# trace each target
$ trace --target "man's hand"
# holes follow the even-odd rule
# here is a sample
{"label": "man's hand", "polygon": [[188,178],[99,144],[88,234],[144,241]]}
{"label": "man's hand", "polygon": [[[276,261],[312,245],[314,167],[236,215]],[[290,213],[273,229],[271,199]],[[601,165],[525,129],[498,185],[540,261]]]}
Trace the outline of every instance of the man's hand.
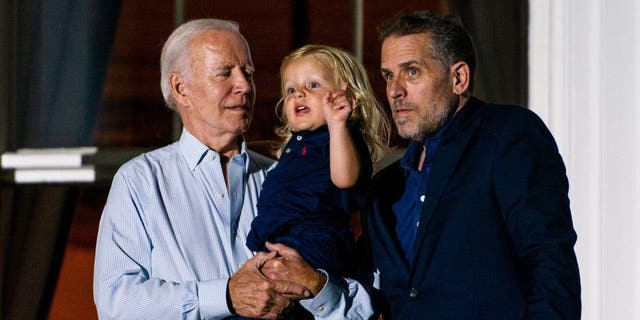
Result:
{"label": "man's hand", "polygon": [[271,252],[269,254],[277,253],[278,257],[274,259],[270,260],[263,264],[261,271],[265,275],[270,279],[277,280],[288,280],[299,284],[309,289],[315,297],[323,288],[327,280],[325,275],[315,269],[302,258],[297,251],[283,244],[272,244],[267,241],[266,246]]}
{"label": "man's hand", "polygon": [[247,261],[235,274],[230,277],[228,287],[230,300],[233,308],[237,314],[245,317],[269,319],[276,319],[296,301],[302,299],[307,298],[312,294],[304,287],[291,281],[267,279],[260,270],[266,262],[277,257],[277,252],[265,253],[261,252]]}

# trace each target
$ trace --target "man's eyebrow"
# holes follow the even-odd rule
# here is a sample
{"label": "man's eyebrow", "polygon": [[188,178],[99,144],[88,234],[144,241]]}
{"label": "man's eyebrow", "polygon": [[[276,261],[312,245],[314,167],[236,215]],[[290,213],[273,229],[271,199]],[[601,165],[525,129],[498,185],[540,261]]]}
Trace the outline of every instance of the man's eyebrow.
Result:
{"label": "man's eyebrow", "polygon": [[214,66],[214,69],[219,70],[225,70],[232,69],[233,67],[232,65],[224,64],[219,64]]}
{"label": "man's eyebrow", "polygon": [[[237,66],[230,64],[218,64],[213,67],[214,70],[224,70],[224,71],[233,69]],[[244,71],[254,72],[255,71],[255,67],[251,65],[247,65],[243,66],[240,66],[240,69]]]}
{"label": "man's eyebrow", "polygon": [[406,69],[412,65],[417,64],[419,64],[419,61],[413,60],[408,61],[404,62],[399,65],[400,69]]}
{"label": "man's eyebrow", "polygon": [[[416,60],[412,60],[404,62],[400,64],[399,63],[399,68],[402,70],[406,69],[412,65],[417,64],[421,63],[420,62]],[[385,73],[392,73],[389,69],[385,68],[380,68],[380,72]]]}

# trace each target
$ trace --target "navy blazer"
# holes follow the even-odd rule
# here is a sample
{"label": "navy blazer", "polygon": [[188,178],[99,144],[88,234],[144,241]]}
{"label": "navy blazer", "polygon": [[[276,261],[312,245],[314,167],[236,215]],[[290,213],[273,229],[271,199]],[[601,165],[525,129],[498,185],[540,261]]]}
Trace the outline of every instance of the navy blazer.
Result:
{"label": "navy blazer", "polygon": [[444,132],[434,160],[414,247],[414,264],[410,265],[404,256],[394,230],[396,218],[390,207],[402,194],[407,177],[397,161],[377,174],[373,179],[362,218],[363,234],[361,240],[372,266],[380,271],[380,286],[387,319],[579,319],[581,307],[578,266],[573,248],[576,240],[569,209],[568,186],[564,165],[552,136],[542,121],[532,112],[522,107],[487,104],[473,98],[453,118],[449,127]]}

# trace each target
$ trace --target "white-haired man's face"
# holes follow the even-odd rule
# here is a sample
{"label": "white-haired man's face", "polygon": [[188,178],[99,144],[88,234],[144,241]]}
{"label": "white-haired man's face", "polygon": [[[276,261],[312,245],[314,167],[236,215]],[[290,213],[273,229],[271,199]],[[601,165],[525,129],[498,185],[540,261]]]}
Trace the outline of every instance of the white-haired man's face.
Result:
{"label": "white-haired man's face", "polygon": [[201,33],[192,40],[189,47],[191,62],[189,75],[181,80],[173,94],[179,95],[176,99],[183,124],[195,136],[206,140],[221,138],[225,136],[234,137],[240,135],[248,130],[252,118],[255,99],[255,86],[253,78],[254,68],[248,47],[244,39],[239,35],[233,32],[225,30],[213,30]]}

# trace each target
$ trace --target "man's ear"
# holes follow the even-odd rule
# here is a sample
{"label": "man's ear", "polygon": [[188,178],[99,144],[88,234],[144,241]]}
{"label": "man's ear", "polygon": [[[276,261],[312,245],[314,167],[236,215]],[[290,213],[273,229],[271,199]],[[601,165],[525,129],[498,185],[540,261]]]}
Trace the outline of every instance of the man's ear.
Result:
{"label": "man's ear", "polygon": [[463,61],[459,61],[451,66],[450,70],[452,77],[452,90],[455,94],[459,95],[463,95],[468,91],[470,84],[470,69],[467,63]]}
{"label": "man's ear", "polygon": [[171,73],[169,76],[169,83],[172,96],[176,100],[176,104],[183,106],[189,106],[189,102],[188,97],[185,92],[186,86],[184,79],[180,75],[176,73]]}

